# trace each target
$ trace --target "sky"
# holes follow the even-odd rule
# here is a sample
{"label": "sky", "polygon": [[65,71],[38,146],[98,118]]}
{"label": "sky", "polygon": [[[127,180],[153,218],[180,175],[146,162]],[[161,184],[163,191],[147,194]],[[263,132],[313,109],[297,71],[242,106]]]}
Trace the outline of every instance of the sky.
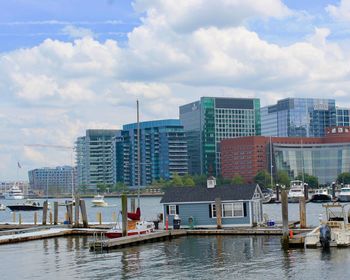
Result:
{"label": "sky", "polygon": [[133,0],[14,0],[0,2],[0,180],[28,180],[27,170],[48,166],[53,167],[71,163],[75,160],[71,149],[55,148],[51,146],[73,147],[77,137],[84,135],[86,129],[102,128],[119,129],[123,124],[136,122],[136,100],[140,99],[140,111],[141,121],[169,118],[178,118],[178,106],[197,100],[202,96],[251,97],[260,98],[262,106],[273,104],[280,99],[290,97],[335,98],[338,106],[350,108],[350,0],[214,0]]}

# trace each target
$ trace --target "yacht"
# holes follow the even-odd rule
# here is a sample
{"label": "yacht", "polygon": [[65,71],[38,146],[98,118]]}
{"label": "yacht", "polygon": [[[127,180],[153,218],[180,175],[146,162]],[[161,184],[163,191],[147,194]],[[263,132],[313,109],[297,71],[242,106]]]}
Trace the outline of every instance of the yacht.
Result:
{"label": "yacht", "polygon": [[23,203],[22,204],[10,205],[6,206],[12,211],[32,211],[41,210],[43,209],[43,205],[40,205],[40,202],[35,200],[27,200]]}
{"label": "yacht", "polygon": [[108,203],[104,201],[104,196],[100,195],[96,195],[96,197],[95,195],[91,202],[93,205],[94,206],[99,207],[103,207],[108,206]]}
{"label": "yacht", "polygon": [[291,203],[299,203],[299,199],[302,197],[304,197],[304,185],[302,181],[298,180],[293,180],[295,181],[291,181],[291,184],[290,189],[288,193],[288,202]]}
{"label": "yacht", "polygon": [[327,188],[322,188],[324,189],[319,189],[315,190],[315,191],[311,198],[310,202],[319,203],[331,202],[332,198],[332,195],[329,194]]}
{"label": "yacht", "polygon": [[13,200],[24,199],[24,195],[22,191],[15,185],[6,193],[4,193],[4,198],[8,200]]}
{"label": "yacht", "polygon": [[345,185],[347,186],[342,187],[340,193],[338,195],[338,201],[343,202],[350,202],[350,185]]}
{"label": "yacht", "polygon": [[5,205],[0,203],[0,211],[5,211],[6,210],[6,206]]}

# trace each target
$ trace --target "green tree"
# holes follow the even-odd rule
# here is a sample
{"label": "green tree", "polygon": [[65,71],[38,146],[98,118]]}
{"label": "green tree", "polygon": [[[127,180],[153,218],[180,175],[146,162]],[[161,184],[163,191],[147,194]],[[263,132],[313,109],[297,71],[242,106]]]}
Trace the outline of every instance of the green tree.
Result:
{"label": "green tree", "polygon": [[194,187],[195,185],[195,183],[193,179],[190,175],[186,175],[182,177],[183,185],[186,186]]}
{"label": "green tree", "polygon": [[287,187],[291,186],[290,185],[290,180],[287,172],[282,170],[277,172],[277,182],[279,185],[283,185]]}
{"label": "green tree", "polygon": [[169,183],[169,186],[182,186],[184,185],[182,180],[181,176],[180,176],[176,173],[175,173]]}
{"label": "green tree", "polygon": [[225,178],[221,176],[218,176],[216,179],[217,186],[221,186],[228,185],[232,184],[232,180],[228,178]]}
{"label": "green tree", "polygon": [[205,175],[194,175],[193,178],[194,181],[196,186],[201,186],[206,187],[207,181],[207,176]]}
{"label": "green tree", "polygon": [[340,173],[337,177],[337,183],[340,184],[350,184],[350,173],[348,172],[342,172],[344,173]]}
{"label": "green tree", "polygon": [[239,174],[235,174],[233,178],[231,179],[231,183],[234,185],[243,185],[244,183],[244,178]]}
{"label": "green tree", "polygon": [[114,185],[113,190],[113,191],[120,192],[120,193],[125,192],[128,190],[127,186],[123,183],[125,182],[118,182]]}
{"label": "green tree", "polygon": [[318,178],[312,175],[311,175],[305,173],[303,178],[302,174],[300,174],[295,178],[298,180],[303,180],[304,178],[304,183],[307,183],[309,187],[313,188],[317,188],[319,185]]}
{"label": "green tree", "polygon": [[104,183],[97,183],[96,187],[98,192],[101,193],[105,193],[107,191],[108,185]]}
{"label": "green tree", "polygon": [[255,175],[254,180],[254,182],[258,184],[259,184],[260,187],[270,187],[271,189],[271,177],[270,173],[265,170],[261,170]]}

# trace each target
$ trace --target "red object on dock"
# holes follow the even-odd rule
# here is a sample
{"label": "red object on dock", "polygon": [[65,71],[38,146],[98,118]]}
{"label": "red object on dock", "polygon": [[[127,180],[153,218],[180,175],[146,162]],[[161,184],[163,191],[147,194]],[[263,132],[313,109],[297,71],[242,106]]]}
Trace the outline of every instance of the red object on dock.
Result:
{"label": "red object on dock", "polygon": [[294,234],[292,230],[290,230],[289,233],[289,237],[292,238],[294,237]]}
{"label": "red object on dock", "polygon": [[141,214],[140,208],[139,207],[137,208],[135,213],[129,212],[127,213],[127,217],[130,219],[135,221],[136,219],[136,221],[140,220]]}
{"label": "red object on dock", "polygon": [[168,219],[168,215],[166,215],[166,219],[165,224],[166,230],[168,230],[169,223]]}

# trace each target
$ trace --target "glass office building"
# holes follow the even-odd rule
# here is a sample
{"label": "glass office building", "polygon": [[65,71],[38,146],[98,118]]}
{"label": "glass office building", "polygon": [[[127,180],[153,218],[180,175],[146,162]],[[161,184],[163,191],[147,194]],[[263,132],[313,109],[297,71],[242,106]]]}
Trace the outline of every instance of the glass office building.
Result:
{"label": "glass office building", "polygon": [[84,187],[91,191],[96,191],[97,184],[105,184],[110,186],[114,184],[113,175],[113,166],[114,156],[113,152],[112,139],[121,132],[119,130],[99,129],[90,129],[86,131],[86,136],[78,137],[75,143],[77,168],[77,181],[78,187]]}
{"label": "glass office building", "polygon": [[349,122],[350,113],[350,109],[346,108],[338,108],[337,106],[336,111],[336,116],[337,126],[350,126],[350,120]]}
{"label": "glass office building", "polygon": [[189,172],[192,174],[210,174],[215,175],[220,174],[220,153],[219,144],[222,139],[245,136],[260,135],[261,131],[260,126],[260,100],[249,98],[225,98],[203,97],[199,100],[179,107],[180,118],[185,130],[188,147],[189,165]]}
{"label": "glass office building", "polygon": [[294,98],[286,98],[288,99],[279,100],[276,105],[269,106],[261,108],[261,134],[265,136],[292,137],[321,137],[325,135],[325,128],[337,125],[336,114],[335,100],[331,99]]}
{"label": "glass office building", "polygon": [[[144,122],[140,122],[140,186],[150,185],[154,180],[165,179],[171,179],[174,174],[183,175],[188,174],[187,149],[187,145],[183,127],[178,119],[161,120]],[[130,186],[138,186],[138,166],[137,123],[132,124],[124,125],[121,135],[115,139],[116,171],[115,177],[117,181],[121,181]]]}

